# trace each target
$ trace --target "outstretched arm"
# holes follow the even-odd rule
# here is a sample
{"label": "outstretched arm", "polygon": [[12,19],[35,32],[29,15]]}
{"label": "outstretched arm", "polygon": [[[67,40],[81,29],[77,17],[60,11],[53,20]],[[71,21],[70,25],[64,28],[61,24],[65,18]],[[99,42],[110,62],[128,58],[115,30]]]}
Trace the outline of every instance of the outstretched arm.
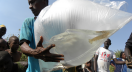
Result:
{"label": "outstretched arm", "polygon": [[37,54],[37,50],[32,49],[25,41],[20,47],[21,51],[26,55],[29,56],[33,56],[36,52]]}
{"label": "outstretched arm", "polygon": [[44,49],[42,45],[43,39],[42,35],[40,38],[40,40],[37,45],[36,49],[32,49],[25,41],[20,47],[22,52],[27,55],[30,56],[32,56],[38,59],[41,59],[45,61],[46,62],[60,62],[60,60],[64,60],[64,58],[60,58],[65,56],[61,54],[53,54],[49,52],[50,49],[56,46],[53,44],[45,48]]}
{"label": "outstretched arm", "polygon": [[115,58],[113,59],[116,64],[125,64],[125,61],[119,61]]}

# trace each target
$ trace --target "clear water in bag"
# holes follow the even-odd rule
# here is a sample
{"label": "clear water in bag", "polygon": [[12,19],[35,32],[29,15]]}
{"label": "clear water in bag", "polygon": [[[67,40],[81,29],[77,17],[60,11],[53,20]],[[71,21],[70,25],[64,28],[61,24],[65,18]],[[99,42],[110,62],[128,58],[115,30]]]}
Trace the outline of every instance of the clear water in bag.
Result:
{"label": "clear water in bag", "polygon": [[[122,3],[117,6],[114,6],[114,8],[111,8],[103,5],[96,2],[93,2],[89,0],[57,0],[57,1],[52,4],[52,5],[47,7],[42,10],[36,20],[34,25],[35,39],[36,44],[38,43],[40,36],[44,36],[44,40],[43,44],[45,48],[46,47],[51,44],[55,44],[57,46],[49,51],[52,53],[60,54],[64,54],[64,58],[65,60],[60,62],[59,65],[61,66],[58,66],[58,63],[52,62],[45,62],[41,60],[39,60],[39,63],[41,72],[46,72],[50,71],[54,69],[56,70],[57,68],[60,69],[60,67],[68,67],[80,65],[90,60],[93,56],[95,52],[98,48],[105,40],[130,21],[131,21],[132,17],[132,14],[123,11],[117,10],[121,7]],[[63,66],[60,65],[62,64]]]}

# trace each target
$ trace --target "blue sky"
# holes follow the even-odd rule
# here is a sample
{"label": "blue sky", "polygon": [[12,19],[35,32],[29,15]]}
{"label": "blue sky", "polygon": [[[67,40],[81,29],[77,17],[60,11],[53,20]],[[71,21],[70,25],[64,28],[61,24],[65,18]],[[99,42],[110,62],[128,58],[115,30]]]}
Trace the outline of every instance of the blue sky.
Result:
{"label": "blue sky", "polygon": [[[7,29],[7,32],[5,36],[3,37],[5,38],[10,35],[15,34],[15,35],[19,33],[19,31],[18,31],[21,27],[23,23],[24,20],[29,17],[33,17],[33,15],[31,11],[29,9],[28,0],[0,0],[0,24],[2,24],[6,25]],[[114,50],[113,51],[118,49],[118,50],[122,49],[123,51],[125,47],[125,43],[129,37],[131,32],[132,32],[132,22],[130,22],[121,29],[111,36],[110,38],[112,42],[112,45],[110,46],[110,50]],[[132,13],[132,7],[131,9],[132,5],[132,0],[110,0],[113,1],[126,1],[128,3],[127,8],[127,12]],[[49,4],[51,5],[52,3],[56,1],[57,0],[49,0]]]}

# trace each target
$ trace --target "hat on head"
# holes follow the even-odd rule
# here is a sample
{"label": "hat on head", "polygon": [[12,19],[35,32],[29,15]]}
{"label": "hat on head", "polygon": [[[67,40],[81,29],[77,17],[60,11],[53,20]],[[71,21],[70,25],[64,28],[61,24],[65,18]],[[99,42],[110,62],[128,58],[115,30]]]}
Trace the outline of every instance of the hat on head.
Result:
{"label": "hat on head", "polygon": [[0,28],[5,27],[7,27],[5,25],[1,24],[0,23]]}

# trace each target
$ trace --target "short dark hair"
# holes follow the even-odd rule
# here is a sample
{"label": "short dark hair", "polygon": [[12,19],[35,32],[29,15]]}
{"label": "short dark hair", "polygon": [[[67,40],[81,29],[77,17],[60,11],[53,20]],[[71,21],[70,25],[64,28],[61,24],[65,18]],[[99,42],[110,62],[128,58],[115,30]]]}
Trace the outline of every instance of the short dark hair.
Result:
{"label": "short dark hair", "polygon": [[123,50],[120,54],[120,58],[122,58],[122,54],[124,53]]}
{"label": "short dark hair", "polygon": [[108,37],[109,42],[110,40],[110,44],[111,46],[111,41]]}
{"label": "short dark hair", "polygon": [[18,39],[18,40],[20,39],[16,36],[11,36],[9,39],[9,44],[12,40],[12,38]]}
{"label": "short dark hair", "polygon": [[49,0],[45,0],[47,1],[47,6],[49,2]]}
{"label": "short dark hair", "polygon": [[0,39],[0,42],[4,42],[6,44],[7,43],[4,39]]}

